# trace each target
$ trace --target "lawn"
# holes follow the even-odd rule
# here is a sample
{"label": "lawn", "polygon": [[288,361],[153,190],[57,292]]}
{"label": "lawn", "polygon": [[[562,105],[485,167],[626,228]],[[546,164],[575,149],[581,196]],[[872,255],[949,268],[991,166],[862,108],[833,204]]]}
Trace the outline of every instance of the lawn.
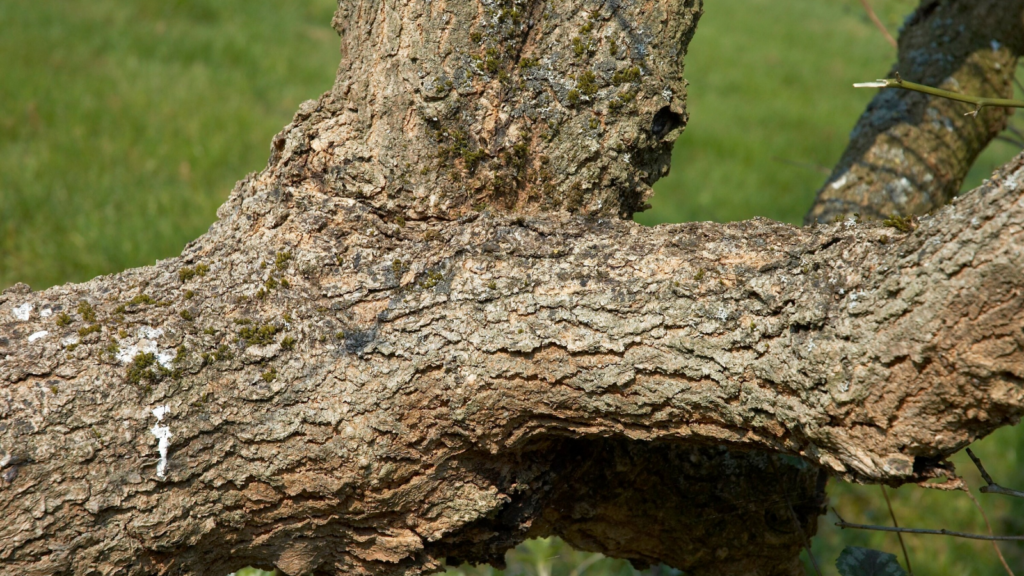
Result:
{"label": "lawn", "polygon": [[[57,2],[57,0],[0,2],[0,171],[0,289],[22,280],[36,289],[76,281],[173,256],[214,221],[215,211],[238,179],[265,166],[271,136],[287,123],[299,103],[330,88],[338,58],[337,40],[329,25],[334,1],[198,0]],[[864,15],[857,0],[710,0],[686,61],[691,122],[675,147],[672,173],[657,184],[652,210],[636,216],[644,224],[693,220],[733,221],[759,215],[797,224],[846,143],[848,133],[873,92],[851,89],[850,83],[878,78],[888,70],[894,53]],[[527,543],[509,554],[509,574],[560,576],[634,574],[628,563],[572,551],[553,539]],[[902,525],[984,531],[984,524],[967,496],[905,487],[895,490],[893,504]],[[989,544],[927,537],[906,539],[917,574],[997,574],[1001,571]],[[1000,483],[1024,487],[1024,473],[1018,455],[1024,441],[1017,429],[1002,429],[976,448]],[[832,502],[848,519],[884,524],[890,522],[879,488],[832,483]],[[813,549],[828,573],[843,544],[870,545],[898,553],[896,538],[877,533],[839,532],[824,518]],[[979,495],[997,532],[1024,534],[1024,506],[1007,498]],[[965,187],[974,186],[1017,150],[998,142],[983,154]],[[909,0],[874,0],[881,17],[894,32],[916,2]],[[965,457],[955,459],[972,487],[981,482]],[[1024,556],[1019,545],[1003,545],[1013,566],[1024,566]],[[449,574],[491,574],[490,568],[460,567]]]}

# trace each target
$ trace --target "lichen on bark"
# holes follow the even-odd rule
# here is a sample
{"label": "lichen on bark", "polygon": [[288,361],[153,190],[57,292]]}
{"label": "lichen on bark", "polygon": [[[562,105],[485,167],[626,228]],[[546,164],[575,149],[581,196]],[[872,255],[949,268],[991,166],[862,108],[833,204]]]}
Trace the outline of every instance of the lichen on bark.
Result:
{"label": "lichen on bark", "polygon": [[[648,229],[621,218],[634,210],[677,128],[649,130],[663,109],[683,116],[679,58],[701,6],[684,3],[561,4],[370,1],[342,5],[333,22],[342,34],[342,65],[333,91],[303,107],[275,141],[268,169],[239,181],[209,232],[188,245],[179,257],[87,282],[35,292],[20,284],[0,295],[0,538],[2,568],[18,574],[223,574],[249,564],[280,567],[286,574],[426,574],[457,560],[500,563],[502,552],[529,536],[561,535],[574,545],[643,563],[665,562],[695,574],[800,574],[797,555],[822,511],[825,474],[895,485],[948,473],[942,458],[1022,414],[1024,351],[1024,159],[1019,158],[992,181],[906,232],[855,220],[803,229],[759,219],[731,224],[693,223]],[[540,154],[570,154],[581,133],[564,129],[596,110],[610,138],[624,138],[622,154],[603,148],[572,171],[552,156],[552,175],[530,180]],[[549,117],[502,116],[502,106],[552,94],[549,109],[564,127],[544,142]],[[514,126],[531,144],[514,199],[485,184],[516,173]],[[465,131],[432,132],[422,107],[451,101]],[[635,88],[635,114],[601,115],[611,96]],[[611,49],[611,39],[629,53],[602,73],[589,50]],[[572,73],[579,93],[574,108],[561,105],[557,75]],[[535,91],[495,97],[516,80],[541,82]],[[599,179],[616,170],[636,178],[625,188]],[[580,202],[563,201],[577,182]],[[491,67],[487,50],[503,41]]]}

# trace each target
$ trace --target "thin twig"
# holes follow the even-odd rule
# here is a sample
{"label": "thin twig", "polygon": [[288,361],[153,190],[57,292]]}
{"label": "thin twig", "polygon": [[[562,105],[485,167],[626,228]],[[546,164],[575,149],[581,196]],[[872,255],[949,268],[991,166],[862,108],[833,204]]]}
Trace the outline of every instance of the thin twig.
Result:
{"label": "thin twig", "polygon": [[977,116],[978,112],[985,107],[997,107],[1024,108],[1024,101],[1011,99],[981,97],[961,94],[907,81],[901,79],[897,72],[895,79],[879,79],[874,82],[857,83],[852,86],[856,88],[898,88],[923,93],[956,101],[974,104],[975,109],[964,116]]}
{"label": "thin twig", "polygon": [[[903,553],[909,576],[913,576],[913,572],[906,547],[901,533],[897,532],[897,536]],[[898,527],[898,523],[893,510],[890,499],[884,485],[880,485],[880,487],[887,505],[892,520],[895,527]]]}
{"label": "thin twig", "polygon": [[1024,498],[1024,492],[1008,488],[1003,487],[995,483],[992,478],[985,469],[980,460],[968,447],[966,451],[968,455],[972,460],[981,474],[987,485],[980,488],[981,493],[992,493],[1001,494],[1014,497]]}
{"label": "thin twig", "polygon": [[[994,535],[989,519],[978,501],[970,490],[965,481],[963,487],[964,490],[972,501],[982,517],[985,523],[990,536]],[[997,542],[993,541],[991,544],[1002,564],[1009,576],[1015,576],[1014,573],[1006,561],[999,547]]]}
{"label": "thin twig", "polygon": [[1024,149],[1024,143],[1021,142],[1013,138],[1008,137],[999,135],[994,139],[998,140],[1003,141],[1020,148]]}
{"label": "thin twig", "polygon": [[861,3],[869,18],[875,26],[883,35],[889,44],[894,48],[898,48],[898,44],[895,38],[890,33],[878,17],[867,0],[861,0]]}
{"label": "thin twig", "polygon": [[833,511],[840,520],[834,524],[841,528],[845,528],[904,533],[931,535],[940,535],[987,541],[1024,541],[1024,536],[993,536],[940,529],[936,530],[932,529],[903,528],[852,523],[844,521],[833,507]]}

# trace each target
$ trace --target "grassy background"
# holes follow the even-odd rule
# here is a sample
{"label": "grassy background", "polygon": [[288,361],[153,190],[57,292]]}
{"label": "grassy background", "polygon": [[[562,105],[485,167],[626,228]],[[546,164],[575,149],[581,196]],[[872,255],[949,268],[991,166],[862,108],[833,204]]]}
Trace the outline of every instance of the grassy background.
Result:
{"label": "grassy background", "polygon": [[[300,101],[317,96],[330,86],[337,61],[337,40],[329,26],[334,0],[160,0],[68,2],[13,0],[0,5],[0,213],[0,289],[21,280],[38,289],[144,264],[173,255],[208,227],[235,180],[264,166],[271,136],[287,123]],[[654,209],[636,217],[644,224],[693,220],[731,221],[759,215],[798,224],[828,169],[839,157],[853,124],[873,93],[850,89],[851,82],[875,79],[887,71],[894,53],[864,16],[857,0],[710,0],[686,62],[691,123],[675,147],[672,173],[655,186]],[[634,575],[628,563],[573,551],[556,540],[538,540],[510,552],[508,575],[569,576]],[[894,506],[902,525],[984,531],[983,523],[967,497],[906,487],[894,491]],[[927,537],[907,538],[916,573],[977,575],[1002,573],[989,544]],[[976,446],[1000,483],[1024,487],[1020,456],[1024,441],[1017,429],[1003,429]],[[832,503],[850,520],[887,524],[888,514],[878,488],[832,483]],[[868,545],[898,553],[896,538],[878,533],[839,532],[824,518],[813,548],[828,575],[843,544]],[[980,494],[997,532],[1024,533],[1024,503]],[[1016,151],[997,142],[983,155],[965,186],[973,186]],[[913,0],[874,0],[875,7],[893,32],[917,2]],[[1020,545],[1003,545],[1013,567],[1024,567]],[[973,487],[981,482],[964,456],[955,460]],[[492,575],[490,568],[457,567],[450,575]]]}

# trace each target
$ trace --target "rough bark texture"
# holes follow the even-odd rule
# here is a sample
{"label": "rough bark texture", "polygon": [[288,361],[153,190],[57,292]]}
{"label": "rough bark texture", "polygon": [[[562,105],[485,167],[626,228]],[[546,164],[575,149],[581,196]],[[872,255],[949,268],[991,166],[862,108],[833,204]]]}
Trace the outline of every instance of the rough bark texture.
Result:
{"label": "rough bark texture", "polygon": [[[855,221],[803,230],[761,219],[727,225],[691,224],[645,228],[621,219],[640,197],[569,171],[539,178],[551,189],[518,182],[515,203],[437,184],[438,200],[431,206],[428,185],[369,186],[374,171],[391,174],[426,151],[387,133],[389,123],[406,116],[411,136],[425,129],[417,113],[359,104],[353,97],[419,99],[399,57],[357,66],[354,34],[377,29],[366,58],[377,58],[392,38],[405,38],[435,20],[474,38],[448,19],[476,14],[501,24],[499,8],[545,20],[545,5],[460,4],[367,2],[340,10],[335,20],[348,47],[335,89],[302,109],[277,139],[269,168],[238,183],[211,230],[173,260],[35,294],[22,284],[0,294],[0,513],[0,571],[5,574],[222,574],[245,565],[276,565],[288,574],[418,574],[439,570],[445,559],[500,563],[502,552],[528,536],[560,535],[576,546],[646,563],[662,561],[697,574],[800,574],[796,555],[822,508],[824,471],[854,480],[899,484],[943,473],[942,458],[1001,425],[1016,422],[1024,406],[1024,159],[1017,159],[999,178],[928,219],[910,234]],[[653,62],[677,57],[700,6],[623,2],[581,22],[620,27],[619,9],[634,25],[669,34],[642,54]],[[552,36],[577,30],[578,6],[568,3],[549,16]],[[663,154],[664,141],[637,136],[624,154]],[[655,116],[615,116],[610,131],[648,128]],[[634,165],[604,149],[587,161],[630,171]],[[581,182],[580,202],[556,202],[570,182]],[[513,213],[465,210],[480,197]],[[549,141],[550,153],[570,153],[568,132]],[[466,97],[462,110],[479,110],[489,88]],[[377,69],[388,82],[352,90]],[[487,133],[487,120],[467,120],[466,134]],[[516,171],[488,155],[495,177]],[[647,78],[645,71],[634,102],[643,109]],[[468,175],[462,156],[446,164]]]}
{"label": "rough bark texture", "polygon": [[[1005,126],[1012,109],[986,108],[975,117],[963,115],[972,110],[972,105],[896,89],[879,91],[852,131],[848,147],[818,195],[817,200],[805,218],[806,222],[829,222],[836,218],[858,214],[867,218],[886,218],[892,215],[923,215],[947,203],[959,190],[974,160]],[[907,21],[900,35],[898,60],[889,73],[889,78],[898,72],[904,79],[965,94],[1008,98],[1013,96],[1013,74],[1018,57],[1024,52],[1024,0],[925,0]]]}
{"label": "rough bark texture", "polygon": [[644,208],[652,183],[668,171],[672,144],[686,120],[682,59],[700,13],[699,0],[564,0],[556,3],[537,0],[367,0],[341,3],[333,24],[342,37],[342,62],[332,95],[303,113],[309,117],[277,137],[271,161],[297,180],[317,176],[335,193],[362,200],[382,211],[407,219],[437,218],[452,219],[483,205],[523,212],[563,209],[598,216],[626,216]]}

